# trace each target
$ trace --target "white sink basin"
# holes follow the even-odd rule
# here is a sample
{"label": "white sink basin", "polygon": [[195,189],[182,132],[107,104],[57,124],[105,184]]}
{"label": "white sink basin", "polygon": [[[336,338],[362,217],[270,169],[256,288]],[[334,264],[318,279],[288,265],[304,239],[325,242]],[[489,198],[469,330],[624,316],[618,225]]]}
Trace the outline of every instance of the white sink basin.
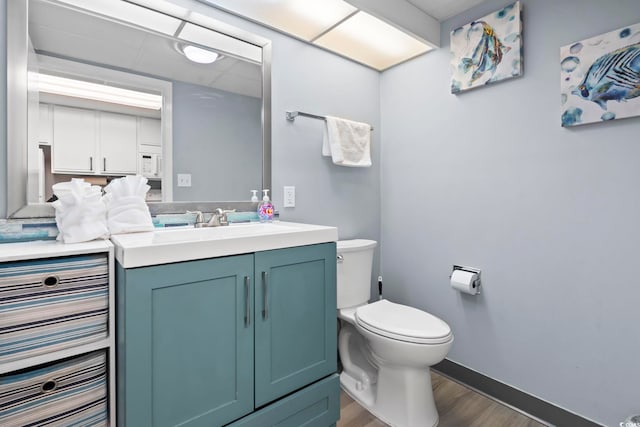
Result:
{"label": "white sink basin", "polygon": [[151,232],[126,234],[112,236],[111,239],[115,246],[115,255],[118,262],[125,268],[129,268],[208,258],[275,249],[336,241],[338,237],[337,228],[325,226],[285,222],[234,224],[222,227],[177,229],[161,229]]}

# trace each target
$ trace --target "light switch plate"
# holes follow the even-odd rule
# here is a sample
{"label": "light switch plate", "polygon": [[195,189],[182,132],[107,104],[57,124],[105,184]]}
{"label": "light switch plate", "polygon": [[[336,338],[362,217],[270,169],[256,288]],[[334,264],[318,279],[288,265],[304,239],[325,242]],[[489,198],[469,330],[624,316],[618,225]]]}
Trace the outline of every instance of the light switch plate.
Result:
{"label": "light switch plate", "polygon": [[177,174],[177,186],[180,187],[191,187],[191,174]]}
{"label": "light switch plate", "polygon": [[284,193],[283,207],[295,207],[295,186],[284,186],[284,188],[283,195]]}

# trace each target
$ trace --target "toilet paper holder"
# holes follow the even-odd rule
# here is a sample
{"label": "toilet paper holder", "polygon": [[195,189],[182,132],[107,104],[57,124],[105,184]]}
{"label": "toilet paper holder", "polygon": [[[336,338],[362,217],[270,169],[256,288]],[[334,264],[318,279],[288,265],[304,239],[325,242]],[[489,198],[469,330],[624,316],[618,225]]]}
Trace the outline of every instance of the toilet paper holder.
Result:
{"label": "toilet paper holder", "polygon": [[477,275],[477,279],[474,282],[475,286],[477,289],[477,294],[481,294],[481,270],[477,268],[467,266],[457,265],[453,265],[452,269],[452,273],[449,277],[450,280],[451,278],[454,270],[459,270],[474,273]]}

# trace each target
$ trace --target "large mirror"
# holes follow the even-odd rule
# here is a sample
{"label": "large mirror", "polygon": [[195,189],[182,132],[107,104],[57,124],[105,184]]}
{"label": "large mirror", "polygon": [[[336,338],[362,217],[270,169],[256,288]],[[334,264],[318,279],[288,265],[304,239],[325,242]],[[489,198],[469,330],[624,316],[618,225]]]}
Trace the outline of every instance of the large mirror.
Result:
{"label": "large mirror", "polygon": [[49,203],[54,197],[51,186],[78,176],[97,185],[105,185],[116,178],[135,173],[147,177],[150,187],[147,200],[154,212],[184,212],[186,207],[212,202],[238,208],[249,199],[251,189],[270,188],[270,47],[269,41],[164,0],[126,2],[113,0],[29,0],[8,3],[8,147],[9,161],[8,215],[15,217],[54,216]]}

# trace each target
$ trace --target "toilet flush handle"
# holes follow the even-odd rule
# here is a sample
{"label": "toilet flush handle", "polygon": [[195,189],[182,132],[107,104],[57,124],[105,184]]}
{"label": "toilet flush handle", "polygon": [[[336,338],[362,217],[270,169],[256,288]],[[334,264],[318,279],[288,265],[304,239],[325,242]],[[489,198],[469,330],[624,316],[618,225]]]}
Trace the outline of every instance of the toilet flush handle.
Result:
{"label": "toilet flush handle", "polygon": [[342,263],[344,260],[344,256],[342,254],[338,254],[337,257],[337,263]]}

